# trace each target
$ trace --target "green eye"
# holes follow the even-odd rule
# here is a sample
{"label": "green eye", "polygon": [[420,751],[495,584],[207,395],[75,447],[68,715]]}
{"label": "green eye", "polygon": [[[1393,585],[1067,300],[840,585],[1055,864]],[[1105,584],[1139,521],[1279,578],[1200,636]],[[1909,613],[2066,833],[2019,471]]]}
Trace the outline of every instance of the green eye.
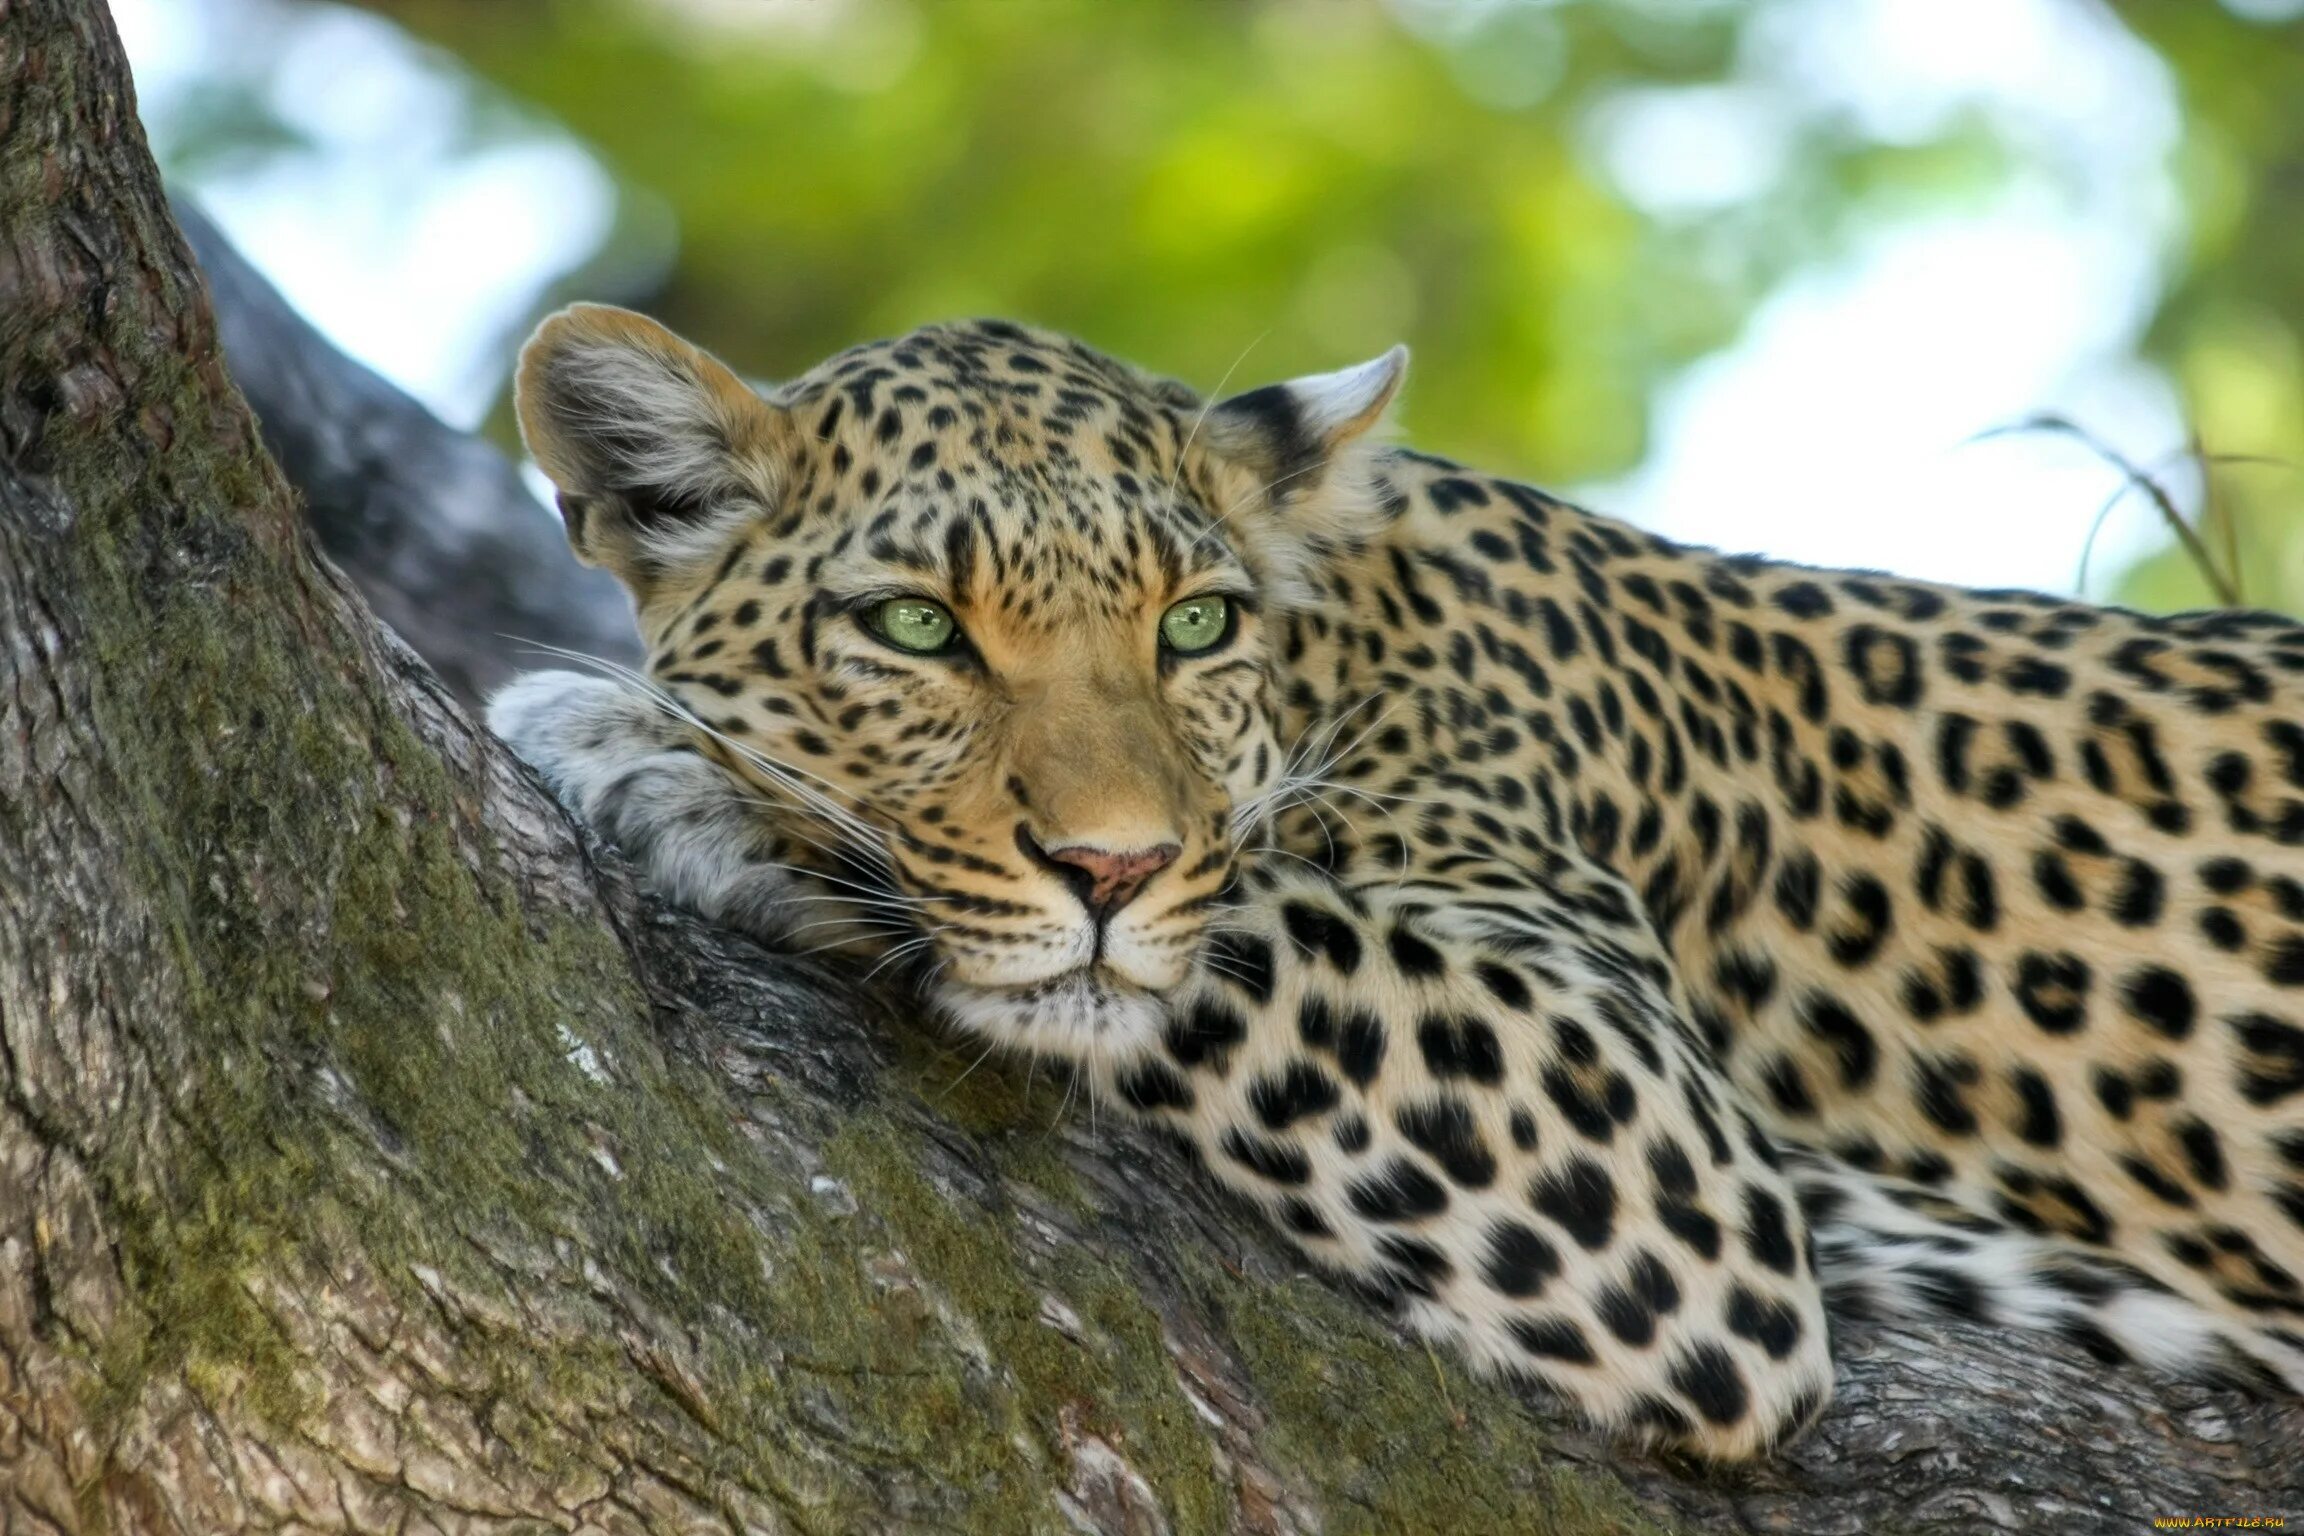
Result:
{"label": "green eye", "polygon": [[869,611],[869,623],[878,634],[901,649],[921,653],[932,653],[943,649],[954,636],[957,624],[950,612],[939,604],[916,598],[897,598],[880,603]]}
{"label": "green eye", "polygon": [[1222,596],[1206,596],[1182,601],[1171,607],[1162,617],[1160,627],[1161,640],[1170,650],[1182,654],[1192,654],[1208,650],[1225,638],[1230,622],[1230,603]]}

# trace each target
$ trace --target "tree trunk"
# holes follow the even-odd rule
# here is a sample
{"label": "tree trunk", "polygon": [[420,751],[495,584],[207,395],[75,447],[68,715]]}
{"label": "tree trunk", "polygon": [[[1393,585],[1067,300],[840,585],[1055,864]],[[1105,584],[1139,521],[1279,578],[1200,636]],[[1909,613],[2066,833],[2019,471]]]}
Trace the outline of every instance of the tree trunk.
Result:
{"label": "tree trunk", "polygon": [[[1720,1475],[1621,1453],[1423,1351],[1314,1278],[1163,1146],[932,1038],[908,1003],[644,903],[315,551],[220,359],[214,320],[141,141],[120,49],[94,0],[0,0],[0,1533],[1002,1531],[2095,1531],[2171,1514],[2304,1514],[2304,1411],[2094,1369],[2025,1339],[1844,1327],[1840,1406],[1777,1465]],[[399,590],[448,656],[496,628],[485,588]],[[361,478],[312,479],[319,515],[366,516]]]}

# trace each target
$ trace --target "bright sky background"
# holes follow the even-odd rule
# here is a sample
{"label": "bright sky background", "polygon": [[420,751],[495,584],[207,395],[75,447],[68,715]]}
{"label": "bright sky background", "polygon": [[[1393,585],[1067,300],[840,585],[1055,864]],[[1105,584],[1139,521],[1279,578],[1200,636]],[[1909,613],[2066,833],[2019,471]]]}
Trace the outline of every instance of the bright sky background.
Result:
{"label": "bright sky background", "polygon": [[[1585,148],[1632,198],[1664,218],[1734,200],[1767,176],[1783,141],[1786,106],[1844,114],[1887,139],[1920,139],[1957,112],[1982,112],[2047,170],[1986,206],[1878,225],[1841,261],[1794,276],[1760,307],[1736,345],[1689,368],[1656,398],[1650,459],[1618,484],[1574,488],[1588,504],[1690,542],[1968,583],[2074,592],[2079,549],[2121,479],[2077,443],[2045,435],[1973,439],[2043,410],[2066,413],[2136,461],[2151,463],[2182,448],[2183,426],[2168,385],[2135,354],[2177,226],[2171,164],[2180,125],[2171,80],[2106,8],[2063,0],[1771,0],[1734,85],[1623,96],[1592,115]],[[112,0],[149,122],[176,121],[206,84],[261,65],[274,107],[311,146],[203,176],[202,200],[240,247],[328,336],[461,426],[475,424],[497,392],[524,323],[547,284],[579,263],[608,233],[616,193],[602,169],[546,123],[508,125],[446,66],[373,16],[294,0]],[[2099,596],[2127,562],[2163,542],[2149,511],[2131,497],[2098,534],[2087,587]],[[1499,0],[1393,0],[1413,24],[1436,9]]]}

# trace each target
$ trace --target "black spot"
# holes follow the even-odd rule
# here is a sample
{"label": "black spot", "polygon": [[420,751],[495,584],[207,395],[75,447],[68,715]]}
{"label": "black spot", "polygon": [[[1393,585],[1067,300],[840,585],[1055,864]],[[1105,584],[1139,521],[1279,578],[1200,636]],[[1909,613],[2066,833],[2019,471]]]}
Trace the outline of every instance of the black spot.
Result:
{"label": "black spot", "polygon": [[1987,1301],[1974,1280],[1967,1275],[1942,1265],[1917,1263],[1906,1265],[1902,1271],[1904,1279],[1924,1302],[1945,1315],[1975,1321],[1990,1321],[1991,1312]]}
{"label": "black spot", "polygon": [[1821,866],[1813,855],[1801,852],[1788,855],[1779,870],[1773,893],[1778,908],[1793,928],[1804,932],[1812,927],[1820,892]]}
{"label": "black spot", "polygon": [[2196,1182],[2209,1189],[2221,1191],[2228,1186],[2229,1172],[2219,1138],[2211,1127],[2197,1117],[2190,1117],[2176,1127],[2176,1135]]}
{"label": "black spot", "polygon": [[2086,998],[2092,977],[2089,966],[2071,953],[2028,951],[2019,958],[2013,989],[2019,1004],[2038,1027],[2052,1034],[2071,1034],[2086,1023]]}
{"label": "black spot", "polygon": [[1247,1096],[1249,1105],[1268,1129],[1281,1130],[1299,1120],[1328,1112],[1339,1102],[1339,1090],[1334,1080],[1309,1061],[1291,1061],[1283,1072],[1262,1074],[1249,1087]]}
{"label": "black spot", "polygon": [[1959,1058],[1949,1060],[1920,1057],[1914,1059],[1912,1071],[1916,1106],[1930,1122],[1951,1133],[1964,1136],[1976,1134],[1977,1118],[1964,1100],[1963,1082],[1973,1078],[1973,1064]]}
{"label": "black spot", "polygon": [[1805,1077],[1797,1063],[1787,1054],[1777,1053],[1762,1070],[1761,1080],[1779,1110],[1786,1115],[1798,1118],[1814,1118],[1818,1109]]}
{"label": "black spot", "polygon": [[1491,501],[1487,491],[1475,481],[1458,476],[1449,476],[1433,480],[1425,486],[1425,493],[1436,509],[1444,514],[1452,514],[1466,506],[1486,506]]}
{"label": "black spot", "polygon": [[1759,1344],[1772,1359],[1785,1359],[1799,1343],[1803,1331],[1799,1315],[1793,1308],[1772,1298],[1763,1297],[1740,1283],[1733,1287],[1725,1311],[1725,1320],[1730,1332]]}
{"label": "black spot", "polygon": [[1372,1221],[1405,1222],[1434,1215],[1446,1209],[1449,1200],[1444,1186],[1421,1168],[1405,1158],[1395,1157],[1379,1172],[1354,1181],[1346,1192],[1355,1211]]}
{"label": "black spot", "polygon": [[1281,1207],[1281,1220],[1291,1233],[1307,1238],[1334,1238],[1333,1230],[1318,1208],[1302,1197],[1287,1197]]}
{"label": "black spot", "polygon": [[1868,703],[1910,709],[1922,695],[1923,673],[1917,646],[1907,634],[1860,623],[1847,631],[1844,641],[1844,658]]}
{"label": "black spot", "polygon": [[2269,946],[2264,965],[2264,975],[2276,985],[2289,986],[2304,986],[2304,936],[2291,934],[2281,938]]}
{"label": "black spot", "polygon": [[1291,939],[1307,957],[1320,953],[1340,973],[1350,975],[1358,968],[1362,952],[1359,937],[1347,920],[1333,913],[1305,903],[1291,901],[1282,906],[1282,918]]}
{"label": "black spot", "polygon": [[1853,968],[1870,962],[1890,931],[1893,904],[1885,884],[1870,873],[1858,872],[1843,877],[1839,891],[1849,919],[1827,935],[1829,951],[1839,964]]}
{"label": "black spot", "polygon": [[1147,1112],[1166,1109],[1190,1110],[1195,1102],[1193,1091],[1184,1076],[1154,1058],[1139,1063],[1120,1075],[1117,1085],[1121,1097],[1136,1110]]}
{"label": "black spot", "polygon": [[2253,881],[2253,873],[2247,861],[2232,857],[2219,857],[2203,862],[2198,871],[2201,881],[2212,892],[2222,895],[2233,895],[2248,887]]}
{"label": "black spot", "polygon": [[2180,1069],[2165,1059],[2155,1058],[2140,1065],[2135,1072],[2134,1081],[2138,1094],[2147,1100],[2166,1101],[2174,1098],[2181,1092],[2182,1080]]}
{"label": "black spot", "polygon": [[1497,1163],[1480,1136],[1469,1106],[1461,1098],[1447,1096],[1400,1106],[1394,1120],[1405,1139],[1438,1162],[1448,1177],[1461,1187],[1478,1190],[1493,1182]]}
{"label": "black spot", "polygon": [[1377,1246],[1380,1255],[1400,1272],[1398,1276],[1408,1291],[1427,1297],[1436,1294],[1436,1286],[1453,1275],[1453,1264],[1439,1248],[1420,1239],[1394,1234],[1387,1234],[1378,1239]]}
{"label": "black spot", "polygon": [[1703,1342],[1686,1349],[1675,1359],[1669,1374],[1670,1383],[1685,1396],[1708,1422],[1723,1426],[1736,1423],[1746,1414],[1749,1404],[1748,1390],[1732,1358],[1718,1344]]}
{"label": "black spot", "polygon": [[1681,1296],[1668,1271],[1651,1255],[1643,1252],[1633,1265],[1624,1282],[1603,1287],[1595,1299],[1595,1309],[1605,1326],[1623,1343],[1641,1348],[1654,1341],[1657,1319],[1678,1307]]}
{"label": "black spot", "polygon": [[1736,999],[1746,1017],[1756,1015],[1774,993],[1777,976],[1775,963],[1765,954],[1738,948],[1730,948],[1722,953],[1714,968],[1715,981],[1721,990]]}
{"label": "black spot", "polygon": [[2168,1039],[2181,1040],[2190,1036],[2196,1020],[2197,1004],[2191,988],[2182,975],[2163,966],[2149,965],[2133,970],[2122,982],[2122,1001],[2132,1015]]}
{"label": "black spot", "polygon": [[2043,1192],[2063,1208],[2056,1223],[2058,1230],[2087,1243],[2100,1244],[2109,1241],[2113,1229],[2112,1222],[2089,1194],[2075,1182],[2061,1175],[2043,1178]]}
{"label": "black spot", "polygon": [[2157,870],[2139,860],[2130,859],[2123,866],[2121,884],[2111,899],[2110,910],[2116,922],[2129,927],[2149,926],[2159,920],[2164,904],[2164,881]]}
{"label": "black spot", "polygon": [[1879,1054],[1873,1036],[1857,1017],[1831,997],[1811,992],[1802,1002],[1800,1012],[1802,1023],[1809,1034],[1830,1048],[1837,1061],[1843,1085],[1852,1092],[1867,1088],[1876,1076]]}
{"label": "black spot", "polygon": [[1925,1186],[1933,1187],[1942,1185],[1950,1179],[1954,1171],[1950,1162],[1937,1153],[1921,1151],[1907,1154],[1903,1160],[1902,1172],[1903,1176]]}
{"label": "black spot", "polygon": [[1940,949],[1936,953],[1943,965],[1947,1005],[1953,1013],[1971,1012],[1981,1003],[1983,995],[1982,967],[1974,950],[1964,948]]}
{"label": "black spot", "polygon": [[1534,1152],[1538,1145],[1538,1130],[1535,1120],[1525,1107],[1514,1107],[1509,1118],[1509,1131],[1515,1147],[1522,1152]]}
{"label": "black spot", "polygon": [[1661,1224],[1678,1239],[1707,1261],[1717,1260],[1721,1251],[1722,1235],[1718,1221],[1702,1209],[1685,1201],[1667,1198],[1658,1202],[1657,1213]]}
{"label": "black spot", "polygon": [[1371,1142],[1371,1131],[1367,1120],[1358,1114],[1350,1114],[1339,1119],[1333,1130],[1334,1140],[1339,1149],[1348,1154],[1355,1155],[1366,1150]]}
{"label": "black spot", "polygon": [[2010,1071],[2009,1082],[2018,1099],[2020,1112],[2013,1128],[2021,1139],[2035,1146],[2053,1147],[2059,1144],[2062,1135],[2060,1113],[2051,1087],[2038,1072],[2028,1067],[2019,1066]]}
{"label": "black spot", "polygon": [[1338,1040],[1337,1022],[1333,1009],[1326,999],[1316,994],[1307,994],[1299,1003],[1298,1020],[1299,1039],[1309,1048],[1334,1052]]}
{"label": "black spot", "polygon": [[1355,1008],[1345,1014],[1338,1027],[1336,1052],[1340,1068],[1358,1086],[1365,1088],[1375,1079],[1386,1053],[1386,1036],[1382,1023],[1371,1011]]}
{"label": "black spot", "polygon": [[2034,857],[2034,876],[2035,884],[2045,902],[2059,910],[2068,912],[2081,910],[2085,904],[2085,896],[2079,888],[2064,857],[2054,850],[2039,850]]}
{"label": "black spot", "polygon": [[1512,1318],[1507,1325],[1515,1339],[1526,1352],[1533,1356],[1579,1364],[1592,1364],[1595,1357],[1581,1329],[1573,1321],[1558,1317]]}
{"label": "black spot", "polygon": [[1783,1204],[1771,1193],[1755,1186],[1746,1188],[1745,1223],[1742,1234],[1746,1248],[1756,1260],[1780,1273],[1791,1275],[1796,1271],[1797,1254]]}
{"label": "black spot", "polygon": [[1649,1170],[1660,1192],[1668,1198],[1692,1198],[1697,1190],[1697,1178],[1693,1166],[1684,1149],[1675,1141],[1661,1139],[1650,1144],[1646,1154]]}
{"label": "black spot", "polygon": [[1541,598],[1538,602],[1539,612],[1545,623],[1547,642],[1556,660],[1565,661],[1575,656],[1580,648],[1580,640],[1574,624],[1556,602],[1549,598]]}
{"label": "black spot", "polygon": [[1554,1066],[1544,1069],[1540,1081],[1545,1092],[1573,1128],[1586,1139],[1603,1144],[1610,1141],[1619,1118],[1628,1119],[1635,1106],[1629,1083],[1619,1073],[1609,1073],[1601,1084],[1591,1083],[1589,1075]]}
{"label": "black spot", "polygon": [[1260,1005],[1270,1003],[1274,984],[1274,958],[1269,945],[1255,936],[1220,931],[1209,935],[1204,942],[1210,972],[1249,996]]}
{"label": "black spot", "polygon": [[2181,1208],[2190,1208],[2196,1203],[2190,1192],[2157,1165],[2136,1153],[2122,1153],[2117,1161],[2134,1181],[2165,1203]]}
{"label": "black spot", "polygon": [[1483,961],[1475,967],[1475,974],[1489,993],[1508,1009],[1517,1012],[1525,1011],[1531,1006],[1532,998],[1530,990],[1518,972],[1504,965]]}
{"label": "black spot", "polygon": [[1978,726],[1974,719],[1965,715],[1947,712],[1940,722],[1937,735],[1936,754],[1938,772],[1948,788],[1956,794],[1966,794],[1972,785],[1972,776],[1969,758]]}
{"label": "black spot", "polygon": [[1171,1017],[1164,1034],[1164,1046],[1173,1058],[1188,1068],[1214,1063],[1220,1073],[1228,1063],[1230,1050],[1246,1038],[1246,1022],[1236,1010],[1209,997],[1195,1001],[1188,1009]]}
{"label": "black spot", "polygon": [[2226,1020],[2249,1055],[2242,1063],[2237,1086],[2249,1103],[2264,1107],[2304,1090],[2304,1030],[2284,1020],[2257,1011],[2230,1017]]}
{"label": "black spot", "polygon": [[2068,669],[2036,657],[2022,657],[2011,662],[2003,673],[2003,682],[2011,691],[2020,695],[2035,695],[2050,698],[2062,698],[2068,690],[2071,679]]}
{"label": "black spot", "polygon": [[1683,1081],[1683,1100],[1703,1136],[1713,1166],[1720,1167],[1732,1162],[1732,1148],[1721,1128],[1711,1106],[1709,1093],[1702,1091],[1697,1079],[1690,1077]]}
{"label": "black spot", "polygon": [[1593,1252],[1605,1247],[1612,1238],[1616,1204],[1614,1185],[1604,1167],[1589,1158],[1576,1157],[1557,1169],[1539,1176],[1528,1191],[1534,1208],[1564,1228],[1579,1245]]}
{"label": "black spot", "polygon": [[1519,1298],[1540,1295],[1547,1282],[1560,1271],[1559,1256],[1551,1244],[1525,1223],[1502,1217],[1491,1225],[1487,1234],[1487,1256],[1482,1272],[1490,1285],[1503,1295]]}
{"label": "black spot", "polygon": [[1430,977],[1443,974],[1445,963],[1439,951],[1402,924],[1392,927],[1387,939],[1387,949],[1394,963],[1403,974],[1412,977]]}
{"label": "black spot", "polygon": [[1308,1183],[1311,1175],[1309,1159],[1301,1149],[1291,1144],[1255,1136],[1236,1127],[1224,1133],[1221,1143],[1223,1151],[1232,1159],[1267,1181],[1292,1186]]}
{"label": "black spot", "polygon": [[2203,908],[2198,917],[2198,925],[2203,935],[2214,946],[2227,952],[2236,952],[2245,946],[2247,939],[2246,928],[2229,909],[2221,906]]}
{"label": "black spot", "polygon": [[1437,1079],[1464,1078],[1487,1085],[1501,1084],[1504,1073],[1501,1046],[1493,1029],[1483,1020],[1468,1016],[1428,1015],[1419,1023],[1417,1041],[1428,1071]]}
{"label": "black spot", "polygon": [[1794,617],[1811,619],[1830,615],[1833,611],[1833,604],[1828,594],[1815,582],[1802,580],[1792,583],[1775,592],[1771,599],[1776,606]]}

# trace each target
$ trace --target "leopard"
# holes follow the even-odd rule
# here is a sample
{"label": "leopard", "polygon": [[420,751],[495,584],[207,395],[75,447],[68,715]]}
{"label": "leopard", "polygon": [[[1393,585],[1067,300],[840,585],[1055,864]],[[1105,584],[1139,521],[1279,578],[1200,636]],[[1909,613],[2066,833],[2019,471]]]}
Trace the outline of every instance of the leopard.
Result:
{"label": "leopard", "polygon": [[519,358],[515,413],[579,556],[622,580],[645,643],[645,666],[532,671],[493,698],[491,728],[664,898],[767,943],[886,967],[964,1038],[1068,1071],[1098,1103],[1185,1146],[1208,1178],[1265,1213],[1308,1263],[1474,1364],[1549,1394],[1601,1430],[1719,1464],[1768,1456],[1832,1401],[1834,1326],[1859,1319],[2032,1331],[2091,1369],[2154,1371],[2282,1395],[2304,1387],[2304,625],[2264,611],[2152,616],[2019,590],[1976,590],[1691,547],[1392,440],[1407,352],[1233,394],[1200,393],[1052,332],[1000,319],[928,325],[761,387],[642,315],[584,304],[546,319]]}

